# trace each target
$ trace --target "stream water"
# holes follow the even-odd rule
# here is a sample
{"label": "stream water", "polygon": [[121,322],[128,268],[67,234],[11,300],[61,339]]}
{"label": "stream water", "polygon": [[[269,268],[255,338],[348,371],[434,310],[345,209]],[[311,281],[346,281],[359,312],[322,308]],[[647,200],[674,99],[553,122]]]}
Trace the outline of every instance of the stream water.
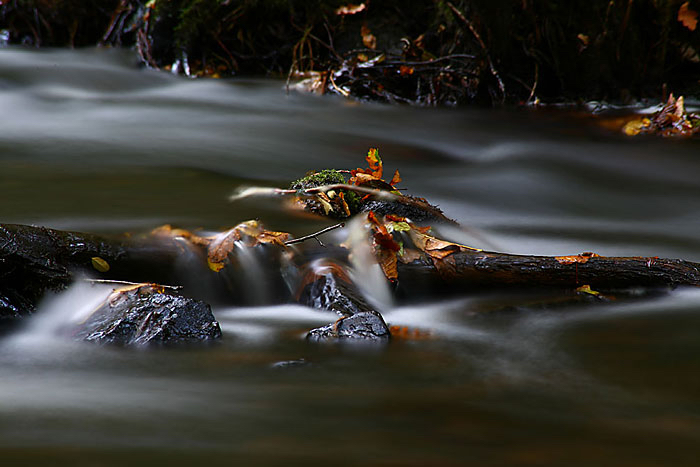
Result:
{"label": "stream water", "polygon": [[[3,465],[138,465],[219,462],[265,465],[614,465],[619,466],[696,465],[700,447],[700,291],[684,289],[646,300],[583,304],[553,309],[527,307],[508,295],[480,295],[386,307],[386,321],[431,332],[432,338],[367,348],[310,345],[302,339],[306,330],[334,321],[333,314],[293,305],[213,309],[224,333],[220,344],[171,349],[126,349],[67,341],[53,331],[105,291],[79,283],[64,294],[44,299],[38,313],[0,337],[0,455]],[[165,223],[193,229],[220,230],[255,217],[271,229],[306,235],[328,224],[290,213],[275,199],[226,200],[236,188],[247,185],[281,186],[313,169],[362,167],[368,147],[379,147],[387,171],[399,169],[409,193],[427,198],[467,228],[448,234],[468,244],[512,253],[671,256],[700,262],[700,142],[623,138],[560,112],[430,109],[351,103],[340,99],[285,93],[284,82],[269,80],[192,80],[138,67],[132,52],[113,50],[44,51],[0,49],[0,221],[96,232],[143,232]]]}

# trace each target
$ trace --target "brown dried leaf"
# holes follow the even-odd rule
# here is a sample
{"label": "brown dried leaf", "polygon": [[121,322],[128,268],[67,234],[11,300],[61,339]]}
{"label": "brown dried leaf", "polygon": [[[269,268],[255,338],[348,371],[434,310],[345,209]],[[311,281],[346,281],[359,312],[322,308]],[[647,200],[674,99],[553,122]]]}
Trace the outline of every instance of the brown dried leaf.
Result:
{"label": "brown dried leaf", "polygon": [[398,279],[397,260],[397,252],[386,248],[375,248],[375,257],[384,274],[392,283]]}
{"label": "brown dried leaf", "polygon": [[415,246],[436,260],[441,260],[454,253],[460,251],[483,251],[483,250],[439,239],[422,232],[418,228],[411,224],[412,229],[409,232],[410,237]]}
{"label": "brown dried leaf", "polygon": [[363,44],[368,48],[373,50],[376,49],[377,43],[376,36],[373,35],[368,27],[363,25],[361,28],[361,33]]}
{"label": "brown dried leaf", "polygon": [[289,234],[284,232],[266,231],[261,224],[253,219],[239,224],[233,228],[229,230],[216,235],[209,239],[208,252],[208,264],[209,268],[216,272],[220,271],[228,261],[228,257],[238,244],[247,248],[254,247],[263,243],[284,246],[284,242],[289,239]]}
{"label": "brown dried leaf", "polygon": [[421,258],[422,254],[417,250],[410,248],[405,248],[400,251],[398,258],[402,263],[407,264],[411,263]]}
{"label": "brown dried leaf", "polygon": [[698,13],[688,7],[691,2],[687,1],[681,5],[678,12],[677,19],[680,22],[687,28],[692,31],[696,30],[698,19]]}

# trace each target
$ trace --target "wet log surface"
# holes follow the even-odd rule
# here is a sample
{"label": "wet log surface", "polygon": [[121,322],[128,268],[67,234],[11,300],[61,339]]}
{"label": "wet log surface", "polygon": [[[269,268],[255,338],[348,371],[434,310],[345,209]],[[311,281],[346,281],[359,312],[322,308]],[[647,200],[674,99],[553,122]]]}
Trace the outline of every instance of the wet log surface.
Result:
{"label": "wet log surface", "polygon": [[398,264],[399,280],[418,286],[429,287],[441,284],[456,288],[461,291],[506,288],[576,288],[582,285],[589,285],[592,289],[609,290],[638,287],[657,288],[700,285],[700,264],[677,259],[664,259],[653,257],[606,257],[587,254],[559,257],[515,255],[491,252],[465,251],[454,253],[440,260],[435,260],[426,255],[408,264]]}
{"label": "wet log surface", "polygon": [[[127,236],[104,236],[85,233],[70,232],[24,225],[0,224],[0,317],[17,317],[31,312],[38,301],[46,291],[63,289],[78,275],[89,272],[104,278],[128,281],[169,283],[173,273],[174,266],[183,248],[173,241],[156,240],[151,238],[131,238]],[[99,258],[110,267],[108,271],[100,272],[95,269],[93,258]]]}
{"label": "wet log surface", "polygon": [[[211,300],[223,293],[240,293],[241,287],[231,288],[225,278],[247,275],[246,264],[230,256],[220,273],[207,267],[206,247],[184,237],[154,234],[142,236],[107,236],[55,230],[41,227],[0,224],[0,318],[17,318],[31,313],[41,297],[49,290],[60,290],[78,277],[88,274],[106,279],[178,285],[177,278],[183,269],[200,282],[207,282],[207,278],[189,267],[197,268],[218,279],[219,287],[185,290],[194,299],[161,290],[148,292],[143,285],[100,306],[74,335],[82,339],[130,344],[184,340],[206,340],[218,337],[221,333],[207,305],[197,299]],[[412,231],[422,250],[413,250],[412,261],[398,261],[395,293],[402,299],[487,290],[561,291],[569,293],[584,285],[593,293],[639,288],[658,289],[700,285],[700,263],[652,257],[603,257],[590,253],[557,257],[516,255],[476,250]],[[346,263],[349,251],[339,246],[328,249],[336,256],[303,263],[314,253],[300,249],[293,250],[298,264],[307,264],[299,269],[297,294],[276,297],[281,301],[294,301],[314,308],[334,311],[340,318],[335,322],[309,332],[306,338],[311,341],[386,341],[392,334],[381,315],[358,289]],[[278,261],[268,261],[278,266],[271,285],[284,282],[279,258],[292,252],[282,242],[248,247]],[[183,257],[192,258],[196,261],[183,264]]]}

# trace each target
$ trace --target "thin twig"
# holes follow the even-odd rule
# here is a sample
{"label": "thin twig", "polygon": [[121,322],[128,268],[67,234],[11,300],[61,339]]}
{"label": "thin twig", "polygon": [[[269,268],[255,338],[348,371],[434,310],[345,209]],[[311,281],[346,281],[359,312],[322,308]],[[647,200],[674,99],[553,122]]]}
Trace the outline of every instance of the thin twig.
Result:
{"label": "thin twig", "polygon": [[238,191],[229,197],[230,202],[236,201],[253,196],[288,195],[313,195],[320,192],[324,192],[332,190],[343,190],[372,195],[380,199],[391,200],[398,200],[402,195],[397,195],[387,191],[346,184],[333,184],[331,185],[326,185],[300,190],[263,187],[246,187]]}
{"label": "thin twig", "polygon": [[481,37],[470,21],[466,18],[462,12],[450,2],[448,0],[447,5],[452,11],[468,28],[477,40],[485,54],[488,62],[490,71],[493,76],[497,80],[498,86],[502,96],[501,103],[505,100],[505,89],[504,84],[494,66],[487,48]]}
{"label": "thin twig", "polygon": [[335,82],[333,77],[333,73],[329,71],[329,76],[332,87],[340,94],[344,97],[347,98],[349,97],[349,93],[346,91],[338,87]]}
{"label": "thin twig", "polygon": [[313,238],[317,240],[321,246],[325,246],[317,237],[320,235],[336,229],[344,227],[345,223],[341,222],[332,226],[327,227],[319,231],[312,234],[296,239],[289,240],[283,243],[286,245],[291,245],[295,244],[300,243]]}
{"label": "thin twig", "polygon": [[84,280],[91,283],[110,284],[116,284],[137,286],[138,285],[156,285],[160,287],[177,291],[183,289],[183,286],[174,286],[158,284],[143,283],[126,281],[118,280],[96,279],[86,279]]}

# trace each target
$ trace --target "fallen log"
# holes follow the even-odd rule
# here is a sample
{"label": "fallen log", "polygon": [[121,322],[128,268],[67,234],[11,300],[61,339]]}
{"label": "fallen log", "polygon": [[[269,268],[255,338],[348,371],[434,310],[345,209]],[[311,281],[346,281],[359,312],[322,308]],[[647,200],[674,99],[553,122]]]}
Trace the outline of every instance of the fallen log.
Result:
{"label": "fallen log", "polygon": [[139,282],[153,282],[168,283],[172,278],[175,264],[182,253],[182,246],[173,241],[156,240],[148,237],[108,236],[63,231],[26,225],[0,224],[0,317],[15,317],[30,313],[46,291],[64,289],[77,275],[90,272],[103,278]]}
{"label": "fallen log", "polygon": [[[64,231],[24,225],[0,224],[0,317],[16,317],[31,313],[39,299],[49,290],[60,290],[80,275],[89,274],[105,279],[180,285],[183,270],[198,283],[190,287],[190,295],[198,295],[207,300],[218,299],[223,293],[236,294],[237,290],[227,278],[246,275],[246,264],[229,262],[219,273],[207,268],[206,249],[180,237],[156,234],[140,236],[107,236]],[[458,293],[488,289],[574,289],[584,285],[603,291],[638,287],[651,288],[668,288],[700,285],[700,264],[683,260],[648,257],[604,257],[589,253],[573,256],[532,256],[487,252],[443,240],[421,232],[412,224],[409,231],[391,232],[402,241],[402,249],[394,251],[386,239],[375,247],[379,264],[394,262],[396,292],[406,299],[450,290]],[[308,286],[316,290],[301,301],[310,306],[336,310],[342,316],[351,316],[371,309],[349,281],[336,276],[321,275]],[[288,248],[282,243],[266,243],[248,247],[258,252],[265,252],[257,258],[272,258],[270,265],[277,265]],[[336,300],[324,292],[330,282],[329,276],[336,282],[334,290],[342,291]],[[183,257],[192,256],[193,251],[198,260],[183,265]],[[282,272],[276,269],[273,279],[282,284]],[[276,301],[293,300],[288,294],[280,293]],[[204,273],[222,280],[208,281]],[[296,254],[303,260],[304,252],[300,249]],[[341,310],[346,305],[356,309]],[[344,249],[334,248],[336,255]]]}
{"label": "fallen log", "polygon": [[574,289],[586,285],[595,290],[607,291],[636,288],[673,288],[679,286],[700,286],[700,264],[683,260],[642,257],[607,257],[586,253],[579,255],[558,257],[515,255],[491,252],[465,250],[457,251],[442,258],[435,258],[425,253],[411,262],[397,264],[400,290],[434,290],[441,287],[464,292],[477,290],[514,288],[527,289]]}

